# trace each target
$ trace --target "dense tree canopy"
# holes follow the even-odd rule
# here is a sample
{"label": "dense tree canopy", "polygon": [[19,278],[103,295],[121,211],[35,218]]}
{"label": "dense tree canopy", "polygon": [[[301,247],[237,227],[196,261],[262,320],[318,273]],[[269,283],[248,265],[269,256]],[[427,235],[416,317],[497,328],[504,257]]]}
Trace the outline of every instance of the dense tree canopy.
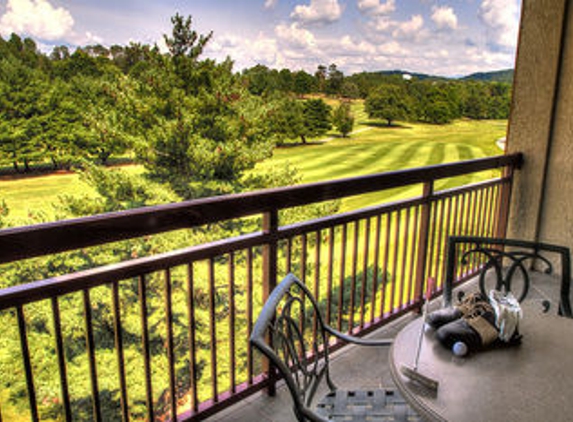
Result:
{"label": "dense tree canopy", "polygon": [[[49,55],[41,53],[33,40],[13,34],[5,40],[0,37],[0,166],[10,166],[16,171],[25,172],[35,165],[51,165],[54,169],[69,168],[81,158],[104,164],[119,157],[129,157],[144,163],[150,175],[159,179],[166,178],[186,197],[238,189],[242,173],[270,154],[274,145],[298,139],[304,142],[309,137],[321,136],[334,124],[341,133],[349,133],[341,129],[340,114],[334,116],[325,105],[315,101],[317,95],[348,99],[365,99],[365,108],[370,118],[383,119],[390,125],[397,120],[410,120],[442,125],[462,117],[474,119],[503,119],[508,117],[511,92],[510,83],[413,77],[407,78],[396,72],[344,75],[335,63],[319,65],[313,74],[302,70],[274,69],[260,64],[236,73],[231,59],[218,63],[201,57],[213,34],[199,35],[192,27],[192,18],[176,14],[172,19],[172,32],[164,37],[169,52],[161,53],[157,47],[138,43],[111,46],[91,45],[72,50],[66,46],[56,46]],[[222,189],[207,189],[202,193],[192,187],[213,182]]]}
{"label": "dense tree canopy", "polygon": [[383,85],[379,87],[368,96],[365,103],[365,109],[370,118],[385,119],[389,127],[395,120],[404,120],[409,117],[410,109],[409,99],[405,91],[401,86],[395,85]]}

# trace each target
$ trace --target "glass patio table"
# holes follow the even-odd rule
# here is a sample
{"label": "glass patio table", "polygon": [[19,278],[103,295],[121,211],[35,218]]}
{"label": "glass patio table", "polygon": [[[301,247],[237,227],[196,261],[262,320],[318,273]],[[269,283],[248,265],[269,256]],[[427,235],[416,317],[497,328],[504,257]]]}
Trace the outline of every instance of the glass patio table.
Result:
{"label": "glass patio table", "polygon": [[390,368],[397,387],[407,401],[428,421],[472,422],[483,421],[525,422],[530,421],[560,421],[573,420],[573,320],[555,315],[543,314],[538,308],[524,306],[524,316],[520,323],[520,333],[524,336],[519,346],[496,348],[473,353],[465,357],[458,357],[441,345],[431,332],[423,335],[418,367],[418,372],[439,381],[438,392],[433,392],[403,376],[399,369],[403,365],[413,367],[423,318],[414,320],[401,330],[395,339],[390,354]]}

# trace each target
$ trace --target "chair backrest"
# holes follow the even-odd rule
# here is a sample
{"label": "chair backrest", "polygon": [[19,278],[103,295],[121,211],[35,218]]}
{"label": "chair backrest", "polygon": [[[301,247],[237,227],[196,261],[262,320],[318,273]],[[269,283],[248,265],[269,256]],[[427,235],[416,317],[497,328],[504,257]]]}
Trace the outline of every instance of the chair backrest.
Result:
{"label": "chair backrest", "polygon": [[448,241],[446,276],[444,284],[444,306],[451,306],[452,291],[460,265],[470,266],[479,272],[479,287],[483,295],[489,294],[486,283],[497,290],[511,291],[520,302],[524,300],[530,291],[531,283],[531,272],[535,265],[546,274],[553,274],[555,263],[559,264],[560,284],[558,288],[559,314],[568,317],[573,317],[570,302],[570,284],[571,278],[570,253],[569,248],[550,244],[521,240],[467,236],[451,236]]}
{"label": "chair backrest", "polygon": [[299,420],[327,421],[311,410],[311,403],[320,384],[325,381],[331,390],[335,389],[329,375],[328,335],[316,301],[306,286],[292,274],[288,274],[272,292],[264,306],[253,328],[250,339],[251,344],[266,356],[283,377],[294,401],[295,412]]}

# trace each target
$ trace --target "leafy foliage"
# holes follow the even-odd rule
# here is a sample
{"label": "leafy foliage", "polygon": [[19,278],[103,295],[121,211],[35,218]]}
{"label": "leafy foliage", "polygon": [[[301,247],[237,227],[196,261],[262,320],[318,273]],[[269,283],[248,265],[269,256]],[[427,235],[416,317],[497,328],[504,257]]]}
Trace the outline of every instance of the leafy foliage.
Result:
{"label": "leafy foliage", "polygon": [[349,102],[341,102],[337,108],[334,111],[332,119],[334,127],[340,132],[343,137],[347,137],[350,132],[352,132],[354,125],[354,117],[351,110],[351,106]]}
{"label": "leafy foliage", "polygon": [[370,118],[378,118],[386,120],[389,127],[395,120],[406,119],[410,112],[410,105],[405,91],[402,87],[395,85],[382,85],[368,96],[365,103],[365,109]]}
{"label": "leafy foliage", "polygon": [[300,135],[302,142],[305,143],[308,137],[318,137],[323,135],[332,128],[331,121],[331,107],[321,99],[308,99],[303,104],[303,129]]}

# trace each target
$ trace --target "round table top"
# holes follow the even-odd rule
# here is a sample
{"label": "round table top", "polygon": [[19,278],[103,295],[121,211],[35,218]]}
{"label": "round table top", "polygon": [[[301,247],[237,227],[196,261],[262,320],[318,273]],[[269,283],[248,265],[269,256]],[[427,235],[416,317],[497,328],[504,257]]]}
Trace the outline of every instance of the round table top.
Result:
{"label": "round table top", "polygon": [[497,348],[480,351],[464,357],[458,357],[441,345],[435,338],[433,332],[424,333],[417,372],[440,382],[436,393],[403,376],[400,370],[401,365],[413,367],[423,318],[412,321],[396,336],[390,355],[390,367],[397,386],[407,401],[426,419],[437,421],[465,422],[492,421],[517,422],[536,421],[564,421],[573,419],[573,320],[524,309],[524,317],[520,323],[520,332],[523,336],[522,343],[517,346]]}

